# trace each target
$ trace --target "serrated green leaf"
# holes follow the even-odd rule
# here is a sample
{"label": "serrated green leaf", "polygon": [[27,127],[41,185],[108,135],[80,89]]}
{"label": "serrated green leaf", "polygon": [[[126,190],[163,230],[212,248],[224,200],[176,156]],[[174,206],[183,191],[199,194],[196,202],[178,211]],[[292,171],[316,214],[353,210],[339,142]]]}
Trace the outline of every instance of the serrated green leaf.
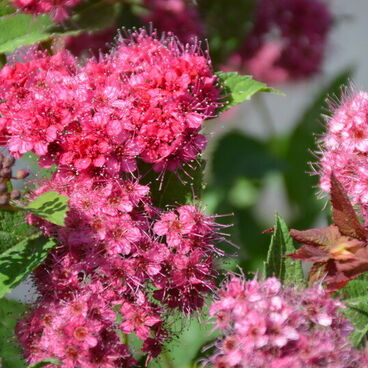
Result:
{"label": "serrated green leaf", "polygon": [[20,349],[17,344],[14,334],[14,329],[18,318],[20,318],[27,308],[25,305],[15,301],[2,298],[0,302],[0,360],[2,368],[23,368],[27,367],[22,357]]}
{"label": "serrated green leaf", "polygon": [[288,282],[300,285],[304,285],[304,276],[301,261],[295,261],[291,259],[283,257],[286,254],[295,252],[296,248],[285,221],[278,215],[276,215],[274,229],[264,269],[265,269],[265,276],[270,277],[275,276],[283,283]]}
{"label": "serrated green leaf", "polygon": [[282,95],[282,92],[272,88],[263,83],[253,79],[250,75],[240,75],[236,72],[219,72],[215,74],[219,77],[218,78],[223,90],[223,97],[222,101],[225,105],[219,110],[222,112],[227,110],[234,106],[244,102],[250,99],[254,95],[261,92],[267,92]]}
{"label": "serrated green leaf", "polygon": [[24,212],[17,210],[12,211],[10,210],[0,210],[0,253],[1,253],[18,243],[22,240],[30,236],[31,234],[36,232],[35,228],[28,225],[25,220]]}
{"label": "serrated green leaf", "polygon": [[50,364],[56,365],[57,366],[61,366],[62,364],[63,363],[58,360],[53,358],[48,358],[41,361],[31,365],[26,368],[41,368]]}
{"label": "serrated green leaf", "polygon": [[46,259],[49,250],[53,248],[56,244],[54,240],[41,237],[40,234],[33,234],[28,238],[21,241],[0,255],[0,298],[9,292],[21,282],[29,274]]}
{"label": "serrated green leaf", "polygon": [[368,332],[368,296],[362,296],[360,297],[355,297],[347,299],[343,301],[348,308],[344,310],[346,317],[350,320],[354,327],[354,330],[350,336],[351,341],[355,347],[361,346],[367,340]]}
{"label": "serrated green leaf", "polygon": [[47,27],[51,26],[52,22],[48,16],[44,15],[36,17],[34,16],[23,14],[16,14],[14,15],[9,15],[0,17],[0,53],[7,53],[15,51],[19,46],[31,45],[49,39],[52,35],[47,32]]}
{"label": "serrated green leaf", "polygon": [[65,221],[66,213],[68,209],[67,203],[69,198],[54,191],[50,191],[42,194],[35,199],[23,208],[39,217],[43,218],[52,223],[61,226],[65,226]]}
{"label": "serrated green leaf", "polygon": [[357,278],[352,280],[344,287],[335,294],[347,307],[343,311],[348,319],[350,320],[354,327],[354,330],[350,337],[355,347],[357,347],[363,344],[367,340],[368,334],[368,273],[364,273]]}

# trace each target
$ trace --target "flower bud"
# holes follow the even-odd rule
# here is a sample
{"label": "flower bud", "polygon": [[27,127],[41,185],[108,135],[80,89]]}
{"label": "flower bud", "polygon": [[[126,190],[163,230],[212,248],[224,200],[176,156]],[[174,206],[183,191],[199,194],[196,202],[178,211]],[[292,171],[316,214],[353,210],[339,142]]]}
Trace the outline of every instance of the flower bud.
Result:
{"label": "flower bud", "polygon": [[7,167],[4,167],[4,168],[0,170],[0,177],[5,178],[10,178],[11,176],[11,169]]}
{"label": "flower bud", "polygon": [[6,193],[8,189],[7,185],[4,183],[0,183],[0,194]]}
{"label": "flower bud", "polygon": [[16,200],[21,198],[21,193],[20,191],[15,189],[15,190],[12,191],[10,195],[10,197],[12,200]]}
{"label": "flower bud", "polygon": [[7,194],[4,194],[0,196],[0,206],[3,206],[9,204],[9,198]]}
{"label": "flower bud", "polygon": [[24,179],[29,176],[29,172],[23,169],[21,169],[16,172],[15,179],[20,179],[18,180]]}
{"label": "flower bud", "polygon": [[5,168],[9,168],[13,166],[15,162],[15,158],[11,156],[6,157],[3,161],[3,167]]}

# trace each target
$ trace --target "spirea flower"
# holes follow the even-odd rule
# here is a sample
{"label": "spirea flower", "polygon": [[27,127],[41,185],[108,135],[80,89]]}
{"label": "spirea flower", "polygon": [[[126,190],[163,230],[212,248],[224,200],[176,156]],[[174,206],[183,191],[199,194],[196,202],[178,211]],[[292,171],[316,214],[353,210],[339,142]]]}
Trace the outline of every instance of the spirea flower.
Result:
{"label": "spirea flower", "polygon": [[328,33],[332,24],[332,16],[326,3],[321,0],[262,0],[257,3],[253,28],[247,36],[242,47],[229,59],[229,65],[245,71],[251,74],[257,79],[269,82],[282,82],[309,77],[319,72],[325,53]]}
{"label": "spirea flower", "polygon": [[173,37],[161,40],[140,30],[128,39],[121,39],[113,51],[99,60],[90,59],[82,67],[72,55],[65,51],[52,56],[37,54],[32,61],[4,67],[0,72],[0,133],[7,138],[7,149],[17,158],[30,150],[40,156],[40,164],[46,168],[55,163],[58,167],[51,179],[45,181],[28,196],[32,200],[47,191],[53,190],[69,198],[65,226],[57,226],[34,215],[28,215],[28,222],[41,230],[46,237],[53,237],[58,245],[52,250],[44,263],[33,274],[40,297],[38,304],[18,326],[18,336],[29,365],[49,357],[59,359],[67,368],[111,368],[132,367],[137,365],[129,346],[123,343],[120,336],[133,334],[142,342],[141,349],[148,361],[159,354],[164,343],[171,337],[167,322],[174,309],[187,315],[202,308],[205,298],[215,287],[216,257],[223,254],[215,245],[222,239],[215,221],[193,205],[176,206],[164,211],[153,206],[148,185],[140,184],[137,160],[152,164],[154,171],[175,170],[184,163],[195,159],[205,146],[206,140],[200,132],[204,120],[213,116],[218,105],[219,91],[207,57],[200,52],[197,44],[183,46]]}
{"label": "spirea flower", "polygon": [[81,0],[11,0],[14,6],[18,8],[23,12],[36,15],[43,14],[50,14],[55,22],[61,22],[69,17],[68,9],[76,6]]}
{"label": "spirea flower", "polygon": [[[116,331],[127,335],[134,334],[143,341],[142,350],[152,358],[159,354],[165,341],[171,337],[165,324],[167,317],[174,310],[188,314],[203,307],[205,297],[215,288],[214,278],[217,274],[215,258],[223,253],[214,245],[222,239],[217,230],[218,225],[193,205],[186,205],[164,212],[152,206],[148,187],[140,184],[128,175],[126,179],[108,178],[98,178],[82,175],[75,177],[62,175],[58,172],[51,181],[47,181],[31,195],[35,197],[48,190],[54,190],[69,197],[69,208],[64,227],[56,226],[32,215],[28,218],[30,223],[40,228],[46,236],[53,236],[59,245],[51,252],[46,262],[35,271],[34,276],[38,290],[42,297],[37,308],[19,325],[18,334],[30,364],[46,357],[56,357],[69,367],[104,367],[92,363],[97,349],[102,358],[101,346],[106,346],[106,360],[111,359],[106,367],[117,368],[122,360],[132,361],[132,354],[125,345],[120,344]],[[76,304],[79,313],[74,324],[70,311]],[[54,344],[49,343],[55,334]],[[37,322],[47,319],[47,324]],[[125,363],[128,368],[135,364]],[[120,321],[115,317],[120,314]]]}
{"label": "spirea flower", "polygon": [[209,59],[201,53],[196,44],[183,46],[173,36],[161,41],[141,30],[129,38],[120,40],[115,50],[98,61],[91,59],[83,67],[66,51],[53,56],[39,55],[27,63],[4,67],[0,72],[0,133],[8,137],[8,148],[15,157],[19,157],[29,150],[39,155],[41,165],[47,167],[56,163],[60,170],[71,170],[75,172],[87,172],[91,175],[136,171],[138,158],[152,164],[155,171],[175,170],[183,164],[196,158],[206,145],[206,138],[199,133],[204,120],[214,116],[218,105],[219,91],[216,86],[217,80],[211,69]]}
{"label": "spirea flower", "polygon": [[258,368],[268,367],[277,368],[327,367],[334,368],[363,368],[361,356],[359,352],[353,349],[348,337],[352,330],[352,326],[339,310],[343,307],[341,302],[330,297],[321,286],[316,286],[306,289],[298,289],[294,287],[283,287],[276,278],[269,278],[262,282],[256,280],[246,281],[242,278],[233,276],[224,286],[219,293],[219,299],[212,304],[210,313],[215,319],[216,326],[225,335],[216,342],[216,351],[208,363],[212,367],[225,368],[235,367]]}
{"label": "spirea flower", "polygon": [[151,22],[156,29],[161,32],[172,32],[183,42],[189,42],[194,38],[203,36],[204,31],[197,8],[190,0],[145,0],[144,4],[148,11],[148,13],[141,18],[145,22]]}
{"label": "spirea flower", "polygon": [[327,131],[321,142],[321,157],[319,165],[320,185],[322,190],[329,192],[330,188],[330,178],[332,171],[343,186],[351,200],[353,205],[358,205],[367,224],[368,206],[368,136],[367,132],[368,122],[367,116],[368,110],[368,93],[364,91],[359,92],[346,96],[340,105],[336,107],[332,115],[327,121]]}

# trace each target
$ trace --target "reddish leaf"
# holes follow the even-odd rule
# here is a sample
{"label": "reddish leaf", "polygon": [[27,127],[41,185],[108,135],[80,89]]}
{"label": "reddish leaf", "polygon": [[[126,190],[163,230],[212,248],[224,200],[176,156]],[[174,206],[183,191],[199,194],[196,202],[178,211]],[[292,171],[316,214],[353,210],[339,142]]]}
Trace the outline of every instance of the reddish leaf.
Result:
{"label": "reddish leaf", "polygon": [[337,264],[338,270],[342,272],[348,277],[351,279],[356,277],[362,273],[363,273],[368,271],[368,249],[367,247],[363,247],[356,252],[353,259],[349,260],[345,262],[340,262]]}
{"label": "reddish leaf", "polygon": [[330,258],[329,254],[324,251],[323,250],[313,246],[309,245],[304,245],[304,246],[300,248],[294,253],[285,255],[285,257],[289,257],[295,260],[305,261],[318,262],[327,262]]}
{"label": "reddish leaf", "polygon": [[341,237],[339,230],[336,226],[332,225],[324,228],[316,228],[303,231],[292,229],[290,231],[291,236],[299,243],[309,245],[316,247],[320,247],[323,249],[327,250],[336,244]]}
{"label": "reddish leaf", "polygon": [[364,241],[368,240],[366,232],[359,222],[358,218],[353,207],[350,202],[345,190],[334,174],[333,172],[330,179],[331,181],[331,201],[333,209],[332,212],[332,217],[334,222],[340,230],[341,234]]}

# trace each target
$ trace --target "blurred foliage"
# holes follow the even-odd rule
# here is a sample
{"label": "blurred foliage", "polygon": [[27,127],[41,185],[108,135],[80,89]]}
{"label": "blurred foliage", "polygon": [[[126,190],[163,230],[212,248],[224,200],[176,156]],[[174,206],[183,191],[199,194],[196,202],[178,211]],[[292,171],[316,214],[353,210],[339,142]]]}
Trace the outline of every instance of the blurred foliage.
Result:
{"label": "blurred foliage", "polygon": [[198,5],[207,30],[211,56],[215,66],[219,66],[241,45],[252,25],[252,19],[256,4],[256,0],[232,0],[230,7],[228,1],[220,0],[197,0]]}
{"label": "blurred foliage", "polygon": [[[217,337],[217,334],[212,331],[212,325],[208,323],[208,320],[184,319],[182,318],[175,322],[174,330],[177,329],[177,337],[165,347],[165,351],[159,356],[159,359],[153,361],[149,364],[149,368],[173,367],[178,368],[189,368],[200,367],[196,363],[201,352],[210,341]],[[207,316],[202,315],[200,319],[208,319]]]}
{"label": "blurred foliage", "polygon": [[18,318],[20,318],[26,310],[26,306],[15,301],[2,298],[0,302],[0,367],[5,368],[25,368],[25,363],[21,356],[20,350],[17,345],[14,334],[14,329]]}

